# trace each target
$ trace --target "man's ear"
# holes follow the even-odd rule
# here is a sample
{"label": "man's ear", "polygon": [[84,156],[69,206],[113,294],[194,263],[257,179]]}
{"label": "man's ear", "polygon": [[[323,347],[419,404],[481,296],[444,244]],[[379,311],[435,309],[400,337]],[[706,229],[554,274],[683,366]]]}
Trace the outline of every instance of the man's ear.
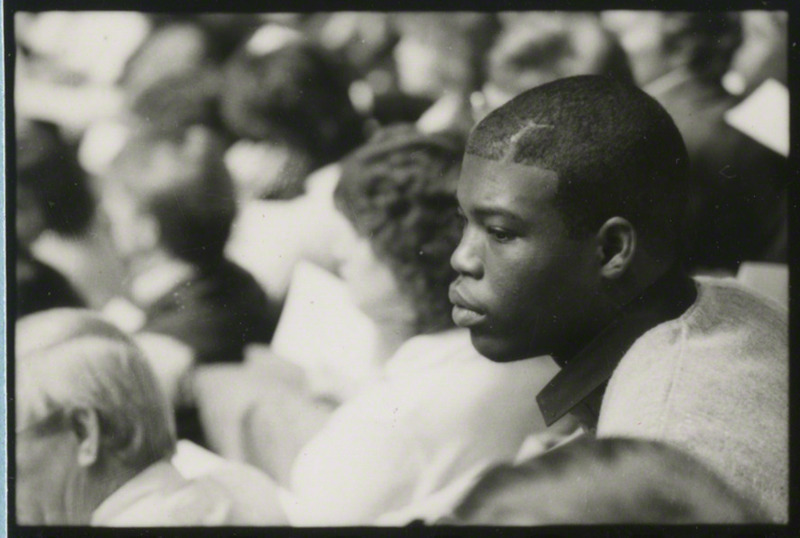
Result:
{"label": "man's ear", "polygon": [[597,234],[598,251],[601,258],[601,274],[604,278],[613,279],[621,277],[627,270],[636,252],[637,244],[636,232],[632,224],[624,218],[616,216],[607,220],[601,227]]}
{"label": "man's ear", "polygon": [[99,417],[95,409],[77,408],[70,413],[70,420],[73,431],[77,435],[78,443],[77,462],[80,467],[90,467],[98,460],[100,445],[100,430]]}

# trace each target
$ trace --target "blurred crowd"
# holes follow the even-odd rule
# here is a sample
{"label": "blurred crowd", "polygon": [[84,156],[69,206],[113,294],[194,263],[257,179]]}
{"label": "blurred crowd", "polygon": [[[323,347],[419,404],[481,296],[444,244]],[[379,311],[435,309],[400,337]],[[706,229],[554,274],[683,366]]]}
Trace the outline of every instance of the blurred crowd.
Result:
{"label": "blurred crowd", "polygon": [[16,235],[9,303],[16,320],[16,520],[23,524],[146,525],[404,525],[410,522],[482,524],[754,522],[780,519],[691,456],[667,444],[640,440],[587,438],[570,415],[547,427],[534,398],[560,368],[549,359],[501,364],[484,359],[471,345],[468,331],[454,327],[447,287],[457,277],[450,261],[463,233],[456,190],[467,137],[477,122],[525,90],[574,75],[600,75],[639,86],[669,111],[685,141],[690,161],[689,202],[683,221],[682,265],[693,275],[740,276],[753,266],[778,271],[777,299],[787,258],[787,157],[726,120],[766,84],[787,84],[787,15],[768,11],[697,13],[638,11],[607,12],[171,14],[76,12],[16,13],[14,75]]}

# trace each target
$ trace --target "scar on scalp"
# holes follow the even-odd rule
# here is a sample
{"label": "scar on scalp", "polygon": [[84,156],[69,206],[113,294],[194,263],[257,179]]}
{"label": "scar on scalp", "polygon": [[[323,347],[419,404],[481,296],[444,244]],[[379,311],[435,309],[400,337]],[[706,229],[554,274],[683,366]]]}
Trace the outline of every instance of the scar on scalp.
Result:
{"label": "scar on scalp", "polygon": [[554,125],[550,124],[541,124],[534,121],[529,121],[508,139],[508,151],[502,161],[508,161],[513,160],[516,154],[520,148],[518,146],[519,141],[525,136],[533,131],[547,129],[551,130],[554,129]]}

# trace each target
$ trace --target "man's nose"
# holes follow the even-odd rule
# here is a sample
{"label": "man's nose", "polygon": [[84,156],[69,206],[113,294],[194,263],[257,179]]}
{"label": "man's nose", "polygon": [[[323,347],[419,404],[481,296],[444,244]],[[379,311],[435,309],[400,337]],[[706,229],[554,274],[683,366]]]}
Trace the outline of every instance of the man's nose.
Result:
{"label": "man's nose", "polygon": [[451,265],[461,276],[469,276],[477,279],[482,277],[483,273],[483,264],[480,253],[480,248],[478,239],[468,226],[464,231],[460,242],[458,246],[451,256]]}

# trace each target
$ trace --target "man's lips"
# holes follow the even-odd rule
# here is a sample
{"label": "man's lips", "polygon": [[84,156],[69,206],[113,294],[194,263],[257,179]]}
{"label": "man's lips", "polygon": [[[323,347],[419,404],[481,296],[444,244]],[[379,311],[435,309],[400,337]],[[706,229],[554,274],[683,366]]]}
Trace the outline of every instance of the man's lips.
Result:
{"label": "man's lips", "polygon": [[461,293],[456,288],[451,287],[449,291],[449,298],[451,303],[453,303],[452,316],[454,322],[457,326],[467,328],[472,327],[482,322],[486,319],[486,315],[481,312],[479,308],[472,305],[470,301],[466,300]]}

